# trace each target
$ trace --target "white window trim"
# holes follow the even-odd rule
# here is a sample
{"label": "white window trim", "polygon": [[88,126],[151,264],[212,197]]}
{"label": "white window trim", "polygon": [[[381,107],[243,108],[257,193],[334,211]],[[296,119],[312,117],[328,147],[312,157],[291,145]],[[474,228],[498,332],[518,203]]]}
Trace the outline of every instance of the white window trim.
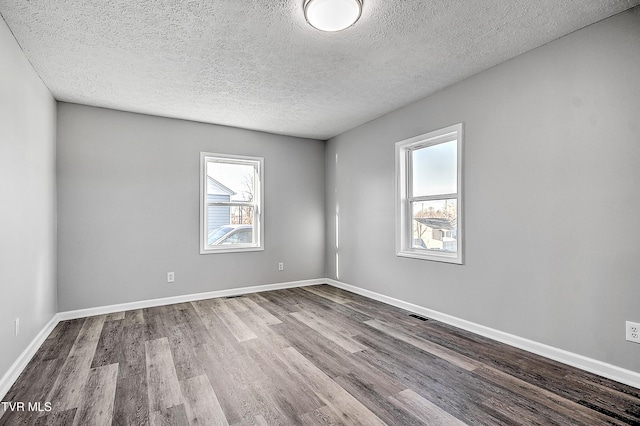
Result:
{"label": "white window trim", "polygon": [[[200,235],[199,239],[200,243],[200,254],[227,253],[258,251],[264,251],[264,159],[261,157],[256,157],[205,152],[200,152],[200,204]],[[255,244],[235,244],[231,247],[226,245],[216,246],[207,246],[205,235],[207,228],[207,204],[206,200],[207,182],[206,166],[207,161],[212,158],[227,159],[232,163],[236,163],[240,164],[244,162],[253,165],[257,162],[258,166],[257,180],[254,197],[254,202],[248,204],[255,206],[254,216],[254,229],[258,239]],[[217,202],[212,204],[227,205],[246,205],[249,203],[237,202]]]}
{"label": "white window trim", "polygon": [[[464,240],[463,169],[463,148],[464,140],[462,122],[454,125],[438,130],[400,141],[395,144],[396,163],[396,256],[458,264],[463,264]],[[413,181],[412,176],[411,163],[409,155],[412,150],[453,140],[457,140],[457,194],[442,194],[435,196],[409,198]],[[413,248],[412,239],[412,231],[413,221],[410,203],[415,201],[448,198],[457,199],[457,230],[458,234],[457,243],[457,253],[449,253],[432,250]]]}

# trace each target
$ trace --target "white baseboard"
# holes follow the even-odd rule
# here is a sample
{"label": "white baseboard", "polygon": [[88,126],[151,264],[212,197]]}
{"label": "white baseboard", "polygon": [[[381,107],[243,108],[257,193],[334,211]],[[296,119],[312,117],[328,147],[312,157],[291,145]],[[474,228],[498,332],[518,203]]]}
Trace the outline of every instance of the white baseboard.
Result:
{"label": "white baseboard", "polygon": [[326,279],[310,279],[312,280],[295,281],[246,287],[191,294],[139,301],[84,309],[61,312],[57,314],[60,321],[113,313],[132,310],[188,302],[213,298],[235,296],[245,294],[274,290],[292,288],[322,284],[326,284]]}
{"label": "white baseboard", "polygon": [[273,290],[301,287],[310,285],[327,284],[422,315],[539,355],[640,389],[640,373],[629,370],[507,333],[484,326],[427,308],[364,289],[331,279],[314,279],[229,289],[147,300],[57,313],[43,328],[13,364],[0,380],[0,401],[5,396],[24,369],[59,321],[67,320],[137,309],[222,297],[226,297]]}
{"label": "white baseboard", "polygon": [[459,318],[417,305],[331,279],[327,279],[326,283],[333,286],[416,313],[471,332],[527,351],[601,376],[640,389],[640,373],[567,351],[504,332]]}
{"label": "white baseboard", "polygon": [[58,323],[57,315],[54,315],[51,320],[47,323],[24,350],[0,380],[0,400],[4,400],[3,399],[14,383],[38,350]]}

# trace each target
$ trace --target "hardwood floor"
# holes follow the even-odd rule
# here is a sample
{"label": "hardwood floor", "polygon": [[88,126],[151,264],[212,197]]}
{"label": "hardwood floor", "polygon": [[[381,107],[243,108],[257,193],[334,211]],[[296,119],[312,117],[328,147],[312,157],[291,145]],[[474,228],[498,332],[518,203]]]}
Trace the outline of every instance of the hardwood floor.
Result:
{"label": "hardwood floor", "polygon": [[[640,424],[640,390],[581,371],[432,320],[424,321],[403,310],[325,285],[178,304],[60,322],[3,400],[25,403],[25,410],[6,410],[0,419],[0,425],[156,425],[411,425],[514,424],[575,425]],[[27,409],[29,403],[39,403],[41,411]],[[51,403],[51,410],[45,410],[45,402]]]}

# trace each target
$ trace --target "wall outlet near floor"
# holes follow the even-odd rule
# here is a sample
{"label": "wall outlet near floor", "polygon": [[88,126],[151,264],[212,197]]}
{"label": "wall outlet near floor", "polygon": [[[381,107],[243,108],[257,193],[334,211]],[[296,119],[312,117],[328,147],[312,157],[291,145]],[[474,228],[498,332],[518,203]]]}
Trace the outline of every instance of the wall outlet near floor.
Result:
{"label": "wall outlet near floor", "polygon": [[168,283],[172,283],[175,282],[175,273],[173,272],[167,272],[167,281]]}
{"label": "wall outlet near floor", "polygon": [[636,323],[628,321],[626,321],[626,340],[631,342],[640,343],[640,323]]}
{"label": "wall outlet near floor", "polygon": [[20,320],[20,318],[16,318],[14,321],[14,335],[17,336],[18,336],[19,332]]}
{"label": "wall outlet near floor", "polygon": [[283,271],[284,269],[284,263],[280,262],[279,264],[278,262],[278,269],[279,271]]}

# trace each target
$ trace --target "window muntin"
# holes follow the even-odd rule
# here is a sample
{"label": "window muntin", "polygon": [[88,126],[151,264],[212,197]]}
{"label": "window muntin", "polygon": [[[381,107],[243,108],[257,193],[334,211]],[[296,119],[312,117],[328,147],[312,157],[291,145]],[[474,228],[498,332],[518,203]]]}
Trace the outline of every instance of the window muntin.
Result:
{"label": "window muntin", "polygon": [[397,215],[396,247],[398,256],[410,257],[462,264],[462,240],[462,123],[396,143]]}
{"label": "window muntin", "polygon": [[209,153],[201,153],[200,226],[200,254],[262,250],[263,244],[262,220],[263,188],[263,158]]}

